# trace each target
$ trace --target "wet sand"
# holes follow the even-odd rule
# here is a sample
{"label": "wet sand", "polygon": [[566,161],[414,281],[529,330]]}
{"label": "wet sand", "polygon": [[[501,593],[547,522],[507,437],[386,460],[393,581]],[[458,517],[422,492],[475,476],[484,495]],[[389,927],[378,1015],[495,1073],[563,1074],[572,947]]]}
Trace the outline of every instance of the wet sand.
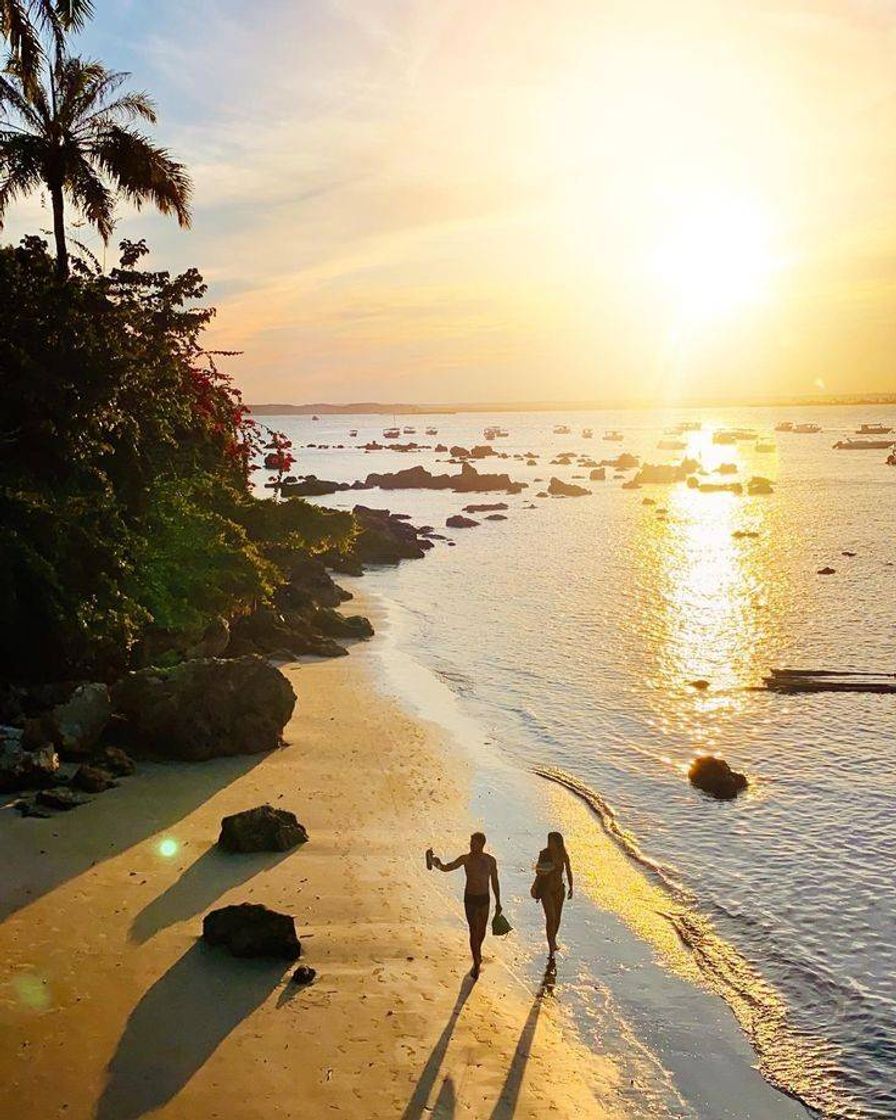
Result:
{"label": "wet sand", "polygon": [[[272,755],[191,765],[142,765],[136,775],[89,805],[53,820],[22,820],[8,808],[0,814],[0,837],[5,863],[0,909],[0,1115],[134,1120],[149,1113],[165,1118],[246,1118],[280,1116],[539,1118],[622,1116],[612,1059],[585,1051],[567,1029],[555,1001],[528,988],[509,967],[509,948],[489,936],[482,979],[471,984],[459,880],[425,872],[423,849],[459,850],[470,829],[471,770],[435,727],[411,718],[375,689],[362,646],[347,659],[285,667],[300,699],[283,748]],[[305,962],[318,970],[316,983],[302,990],[289,982],[292,968],[276,963],[238,961],[197,941],[203,914],[216,906],[239,901],[262,902],[295,915]],[[283,855],[225,856],[214,848],[221,816],[265,802],[295,811],[312,838],[306,846]]]}

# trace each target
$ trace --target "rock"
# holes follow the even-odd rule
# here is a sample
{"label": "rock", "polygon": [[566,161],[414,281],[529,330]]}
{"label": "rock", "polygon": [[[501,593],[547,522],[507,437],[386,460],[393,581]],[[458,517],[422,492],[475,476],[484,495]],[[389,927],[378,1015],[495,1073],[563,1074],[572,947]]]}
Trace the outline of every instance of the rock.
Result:
{"label": "rock", "polygon": [[434,449],[436,453],[444,453],[448,451],[448,446],[442,443],[438,443]]}
{"label": "rock", "polygon": [[499,513],[492,514],[486,515],[485,520],[494,521],[500,521],[507,520],[507,516],[503,514]]}
{"label": "rock", "polygon": [[621,489],[628,490],[633,490],[641,488],[640,483],[634,478],[625,482],[621,485]]}
{"label": "rock", "polygon": [[853,551],[843,551],[841,554],[842,556],[852,558],[856,557],[857,553]]}
{"label": "rock", "polygon": [[230,627],[227,619],[220,616],[210,621],[198,643],[188,650],[187,654],[188,658],[221,657],[227,649],[230,639]]}
{"label": "rock", "polygon": [[474,513],[492,511],[503,511],[509,508],[507,504],[502,502],[496,503],[474,504],[463,506],[463,512],[472,514]]}
{"label": "rock", "polygon": [[97,766],[84,764],[80,766],[71,779],[70,786],[88,793],[99,793],[114,787],[117,785],[111,774]]}
{"label": "rock", "polygon": [[67,788],[51,788],[38,791],[35,797],[35,802],[46,808],[62,811],[67,811],[91,802],[91,798]]}
{"label": "rock", "polygon": [[619,470],[625,470],[635,468],[640,465],[640,461],[639,457],[632,454],[623,452],[614,459],[606,459],[601,461],[600,465],[605,467],[609,466]]}
{"label": "rock", "polygon": [[688,777],[693,785],[719,799],[732,799],[749,784],[745,775],[733,770],[725,760],[712,756],[697,756],[689,768]]}
{"label": "rock", "polygon": [[356,505],[352,511],[360,529],[354,543],[353,553],[362,564],[397,564],[400,560],[422,558],[431,543],[421,539],[416,529],[405,521],[393,517],[389,510],[379,509]]}
{"label": "rock", "polygon": [[117,777],[128,776],[134,773],[136,767],[134,761],[120,748],[113,746],[106,746],[97,754],[92,759],[93,764],[100,767],[107,772]]}
{"label": "rock", "polygon": [[78,686],[69,699],[53,708],[48,718],[48,729],[55,745],[62,753],[77,757],[87,755],[96,743],[111,718],[112,710],[108,687],[102,683],[89,683]]}
{"label": "rock", "polygon": [[715,473],[722,474],[736,474],[738,469],[736,464],[732,463],[721,463],[715,469]]}
{"label": "rock", "polygon": [[397,489],[419,489],[448,490],[464,493],[502,491],[513,494],[521,492],[527,484],[512,482],[507,474],[481,474],[469,462],[463,462],[459,474],[451,475],[447,474],[433,475],[423,466],[410,467],[397,472],[380,474],[372,473],[367,476],[365,486],[390,490]]}
{"label": "rock", "polygon": [[692,687],[700,691],[705,690],[709,688],[709,681],[702,679],[698,679],[691,682]]}
{"label": "rock", "polygon": [[251,655],[230,660],[206,659],[187,661],[169,669],[148,669],[128,674],[114,686],[112,697],[115,712],[124,718],[123,729],[129,741],[143,750],[162,757],[199,761],[218,756],[261,753],[278,747],[282,730],[291,717],[297,699],[291,685],[279,671],[260,657]]}
{"label": "rock", "polygon": [[493,447],[489,445],[476,445],[470,451],[470,457],[476,459],[480,459],[496,455],[497,453]]}
{"label": "rock", "polygon": [[313,982],[316,976],[316,970],[308,966],[299,966],[292,975],[292,981],[299,985],[305,986]]}
{"label": "rock", "polygon": [[[731,483],[698,483],[697,489],[702,493],[728,492],[739,495],[743,492],[743,485],[739,482],[733,482]],[[690,486],[692,479],[688,478],[688,483]]]}
{"label": "rock", "polygon": [[294,919],[290,916],[276,912],[262,905],[244,903],[224,907],[211,912],[203,919],[203,940],[210,945],[223,945],[236,957],[270,957],[278,959],[295,960],[301,955],[301,946],[295,930]]}
{"label": "rock", "polygon": [[309,606],[280,610],[263,605],[250,615],[237,619],[234,623],[227,657],[234,658],[260,653],[270,658],[276,657],[288,661],[305,654],[325,657],[346,655],[347,651],[330,637],[318,632],[312,621],[319,607]]}
{"label": "rock", "polygon": [[573,497],[590,495],[591,491],[581,486],[574,484],[566,483],[555,477],[551,477],[548,487],[548,492],[553,496]]}
{"label": "rock", "polygon": [[280,486],[280,492],[285,497],[301,497],[322,496],[350,489],[350,484],[346,483],[319,479],[313,475],[307,475],[302,480],[294,482],[283,481]]}
{"label": "rock", "polygon": [[333,637],[367,639],[373,636],[374,632],[373,626],[366,617],[358,615],[344,615],[331,608],[318,608],[312,618],[312,624],[324,634]]}
{"label": "rock", "polygon": [[836,569],[829,566],[825,566],[818,570],[816,574],[823,575],[829,575],[836,574]]}
{"label": "rock", "polygon": [[230,852],[286,851],[308,841],[307,831],[292,812],[265,805],[222,818],[220,835],[217,842],[219,847]]}
{"label": "rock", "polygon": [[52,819],[55,815],[53,811],[45,807],[39,805],[33,800],[22,799],[15,802],[14,807],[22,817],[42,819]]}
{"label": "rock", "polygon": [[754,476],[749,481],[747,485],[747,493],[752,496],[774,494],[772,483],[769,479],[759,476]]}
{"label": "rock", "polygon": [[451,515],[446,520],[446,527],[453,528],[465,528],[478,526],[480,523],[474,519],[466,517],[462,515]]}
{"label": "rock", "polygon": [[590,471],[589,477],[590,481],[602,481],[606,480],[606,470],[602,467],[596,467]]}
{"label": "rock", "polygon": [[651,484],[666,485],[684,481],[690,473],[684,465],[678,464],[651,464],[645,463],[634,478],[640,484]]}
{"label": "rock", "polygon": [[8,727],[0,727],[0,792],[12,792],[17,790],[39,788],[50,785],[55,781],[59,768],[59,758],[53,747],[48,745],[29,750],[23,746],[23,733],[21,729]]}
{"label": "rock", "polygon": [[652,506],[656,504],[654,499],[648,497],[642,498],[642,505]]}

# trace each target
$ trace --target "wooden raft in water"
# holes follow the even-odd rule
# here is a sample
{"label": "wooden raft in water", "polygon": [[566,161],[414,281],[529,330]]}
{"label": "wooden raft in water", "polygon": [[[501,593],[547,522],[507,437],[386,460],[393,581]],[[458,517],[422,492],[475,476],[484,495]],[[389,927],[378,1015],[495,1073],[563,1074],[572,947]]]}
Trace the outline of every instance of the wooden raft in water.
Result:
{"label": "wooden raft in water", "polygon": [[814,669],[772,669],[769,675],[764,678],[765,689],[787,693],[845,692],[888,693],[896,694],[896,673]]}

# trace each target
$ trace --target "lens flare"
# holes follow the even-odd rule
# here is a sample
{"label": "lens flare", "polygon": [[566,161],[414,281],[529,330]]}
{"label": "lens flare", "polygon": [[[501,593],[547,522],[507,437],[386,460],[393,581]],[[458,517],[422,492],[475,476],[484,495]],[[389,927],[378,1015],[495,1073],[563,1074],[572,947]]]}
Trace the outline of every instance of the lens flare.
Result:
{"label": "lens flare", "polygon": [[157,850],[159,855],[167,859],[173,858],[177,853],[179,849],[179,845],[177,841],[171,837],[167,837],[158,843]]}

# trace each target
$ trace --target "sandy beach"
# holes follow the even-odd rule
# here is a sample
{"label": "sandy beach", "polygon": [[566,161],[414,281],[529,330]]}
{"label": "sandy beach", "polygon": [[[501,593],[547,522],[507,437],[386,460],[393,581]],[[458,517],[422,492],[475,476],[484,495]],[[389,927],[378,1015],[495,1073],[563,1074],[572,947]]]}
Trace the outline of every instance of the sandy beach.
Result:
{"label": "sandy beach", "polygon": [[[284,667],[300,698],[283,749],[267,756],[220,760],[203,764],[145,764],[117,789],[73,813],[50,820],[24,820],[7,810],[0,821],[6,862],[0,931],[0,1115],[134,1120],[147,1114],[170,1118],[291,1116],[402,1117],[618,1117],[612,1061],[588,1053],[571,1037],[549,993],[540,999],[511,969],[505,946],[489,936],[482,979],[472,984],[460,900],[461,882],[425,873],[422,849],[434,838],[461,845],[471,827],[468,765],[445,748],[437,728],[413,720],[375,690],[362,646],[350,658]],[[221,903],[259,901],[295,915],[305,962],[317,970],[317,982],[302,990],[290,983],[291,968],[275,963],[238,961],[197,941],[203,914]],[[310,843],[285,855],[227,856],[214,849],[221,816],[265,802],[294,810],[310,833]]]}

